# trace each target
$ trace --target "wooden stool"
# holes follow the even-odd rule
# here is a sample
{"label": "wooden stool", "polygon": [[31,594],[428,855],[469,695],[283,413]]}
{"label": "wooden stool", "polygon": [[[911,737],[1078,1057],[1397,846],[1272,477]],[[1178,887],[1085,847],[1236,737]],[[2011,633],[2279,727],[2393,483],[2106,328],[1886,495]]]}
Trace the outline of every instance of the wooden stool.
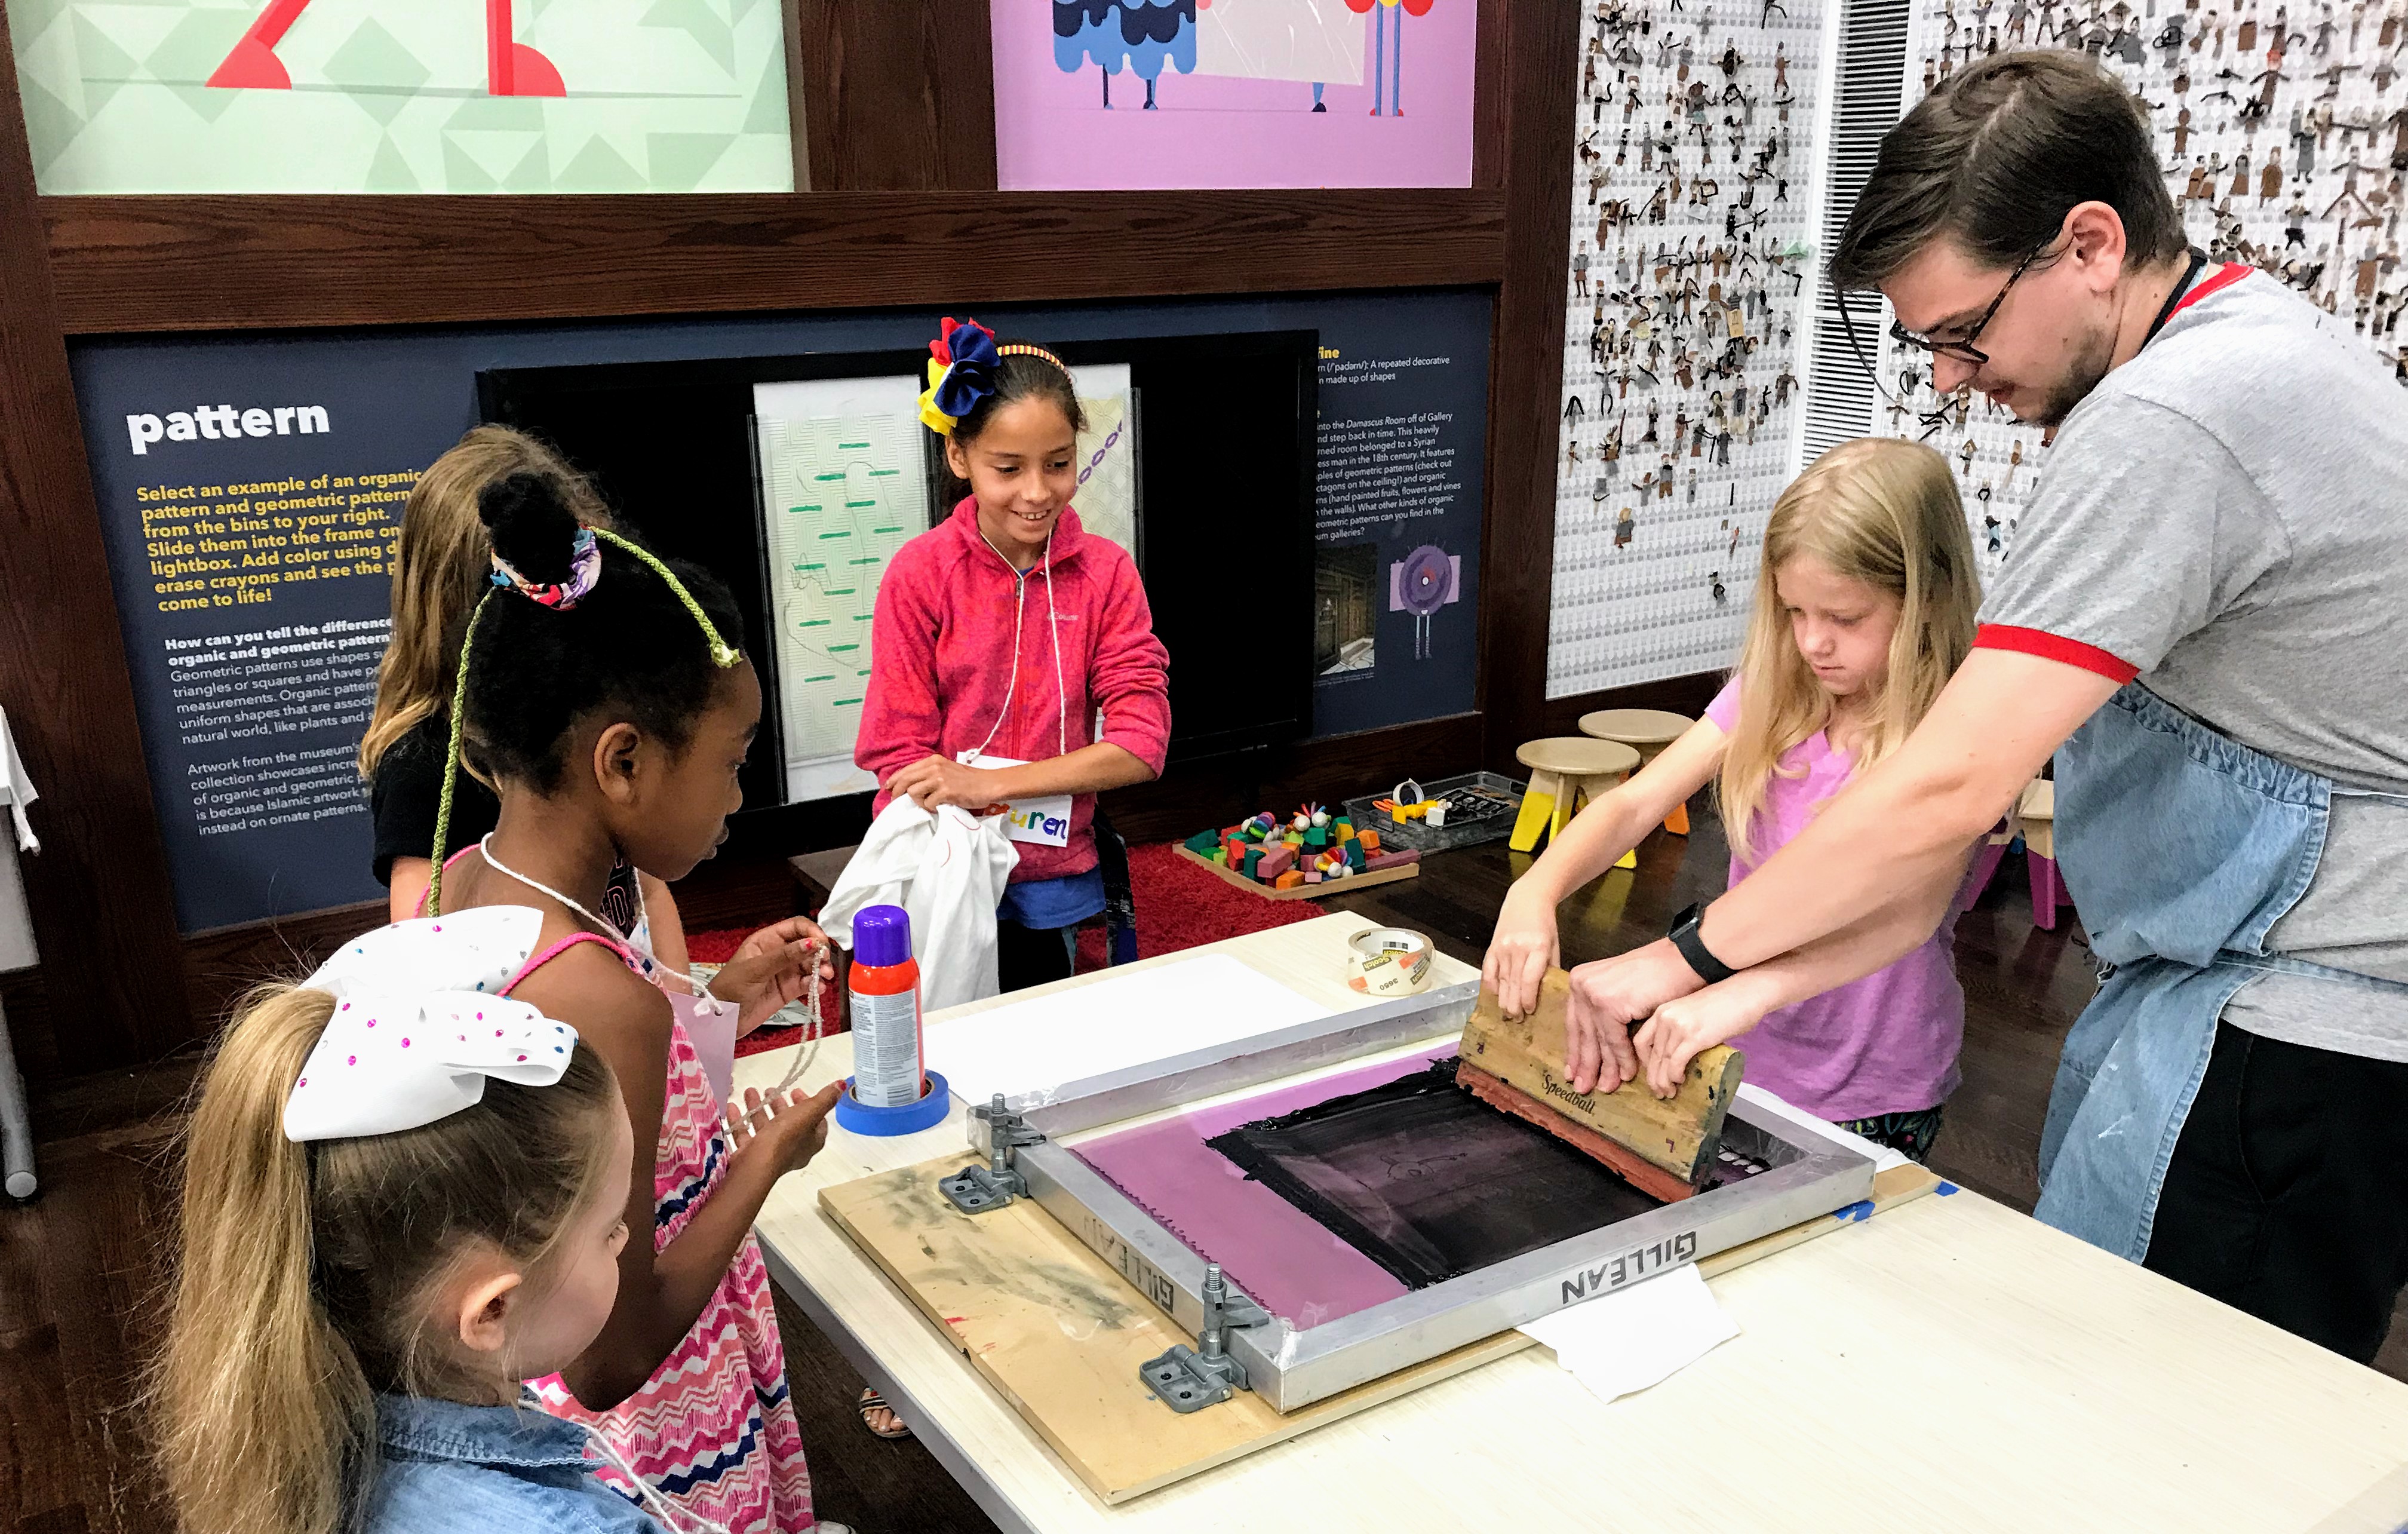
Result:
{"label": "wooden stool", "polygon": [[[1691,718],[1669,711],[1639,709],[1618,709],[1591,712],[1581,717],[1578,726],[1585,736],[1628,744],[1638,751],[1642,767],[1695,724]],[[1685,802],[1675,807],[1663,827],[1671,834],[1687,836],[1690,830]],[[1628,857],[1616,867],[1635,867],[1635,857]]]}
{"label": "wooden stool", "polygon": [[2053,853],[2054,781],[2040,780],[2028,784],[2021,798],[2018,813],[2023,823],[2034,925],[2046,931],[2055,929],[2057,907],[2070,903]]}
{"label": "wooden stool", "polygon": [[1542,832],[1552,840],[1570,820],[1581,798],[1602,794],[1627,777],[1639,765],[1639,753],[1628,745],[1583,736],[1529,740],[1517,749],[1517,760],[1532,773],[1509,846],[1515,852],[1534,851]]}
{"label": "wooden stool", "polygon": [[2053,835],[2054,783],[2043,779],[2028,783],[2006,827],[1993,836],[1988,844],[1977,852],[1970,877],[1975,896],[1987,887],[2014,836],[2022,835],[2026,848],[2033,922],[2042,930],[2054,930],[2058,907],[2071,903],[2054,858]]}

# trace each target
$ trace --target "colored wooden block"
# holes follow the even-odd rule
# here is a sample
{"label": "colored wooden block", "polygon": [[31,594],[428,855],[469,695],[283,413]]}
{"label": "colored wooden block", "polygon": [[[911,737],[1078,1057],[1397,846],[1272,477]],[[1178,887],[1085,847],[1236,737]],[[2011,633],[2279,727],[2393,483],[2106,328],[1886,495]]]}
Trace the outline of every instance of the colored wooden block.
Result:
{"label": "colored wooden block", "polygon": [[1206,829],[1190,837],[1182,843],[1188,850],[1200,855],[1209,855],[1222,840],[1217,832]]}
{"label": "colored wooden block", "polygon": [[1307,869],[1302,876],[1303,882],[1307,884],[1317,884],[1323,882],[1323,876],[1317,869]]}
{"label": "colored wooden block", "polygon": [[1274,882],[1274,888],[1281,890],[1287,890],[1299,886],[1305,882],[1305,876],[1299,871],[1291,868],[1278,876]]}
{"label": "colored wooden block", "polygon": [[1622,857],[1612,866],[1618,869],[1635,869],[1638,866],[1634,849],[1625,853]]}
{"label": "colored wooden block", "polygon": [[1309,847],[1318,849],[1328,845],[1329,834],[1325,827],[1315,826],[1304,833],[1304,844]]}
{"label": "colored wooden block", "polygon": [[1243,855],[1242,870],[1247,877],[1252,878],[1258,877],[1258,868],[1264,851],[1258,846],[1249,846]]}
{"label": "colored wooden block", "polygon": [[1690,824],[1686,804],[1684,802],[1676,806],[1664,823],[1664,829],[1670,834],[1685,836],[1690,834]]}
{"label": "colored wooden block", "polygon": [[1380,833],[1373,829],[1364,829],[1356,839],[1368,853],[1377,853],[1383,844]]}
{"label": "colored wooden block", "polygon": [[1355,869],[1362,869],[1368,867],[1368,853],[1359,839],[1347,841],[1343,848],[1349,866]]}
{"label": "colored wooden block", "polygon": [[1373,871],[1388,867],[1418,863],[1420,856],[1419,849],[1406,849],[1399,851],[1383,853],[1367,858],[1367,869]]}
{"label": "colored wooden block", "polygon": [[1215,848],[1211,856],[1211,861],[1217,866],[1226,866],[1227,859],[1226,848]]}
{"label": "colored wooden block", "polygon": [[1296,858],[1295,852],[1282,843],[1263,849],[1255,869],[1256,877],[1268,881],[1274,881],[1293,867]]}

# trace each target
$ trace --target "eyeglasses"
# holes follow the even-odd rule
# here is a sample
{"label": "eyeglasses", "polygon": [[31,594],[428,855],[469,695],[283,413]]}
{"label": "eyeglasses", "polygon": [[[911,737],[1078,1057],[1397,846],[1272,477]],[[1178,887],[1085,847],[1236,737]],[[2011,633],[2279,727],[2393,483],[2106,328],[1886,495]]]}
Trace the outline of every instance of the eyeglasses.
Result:
{"label": "eyeglasses", "polygon": [[[2015,284],[2057,239],[2054,235],[2019,262],[1986,308],[1959,340],[1937,341],[1909,331],[1894,320],[1889,331],[1894,341],[1928,353],[1982,366],[1989,362],[1989,355],[1972,345],[1994,317]],[[1881,395],[1900,409],[1909,408],[1882,383],[1877,367],[1866,352],[1853,322],[1847,293],[1836,293],[1832,295],[1852,351]],[[1936,428],[1932,416],[1924,417],[1924,424]]]}
{"label": "eyeglasses", "polygon": [[1973,346],[2022,276],[2056,241],[2054,234],[2021,260],[1985,309],[1960,339],[1940,341],[1909,331],[1894,319],[1889,332],[1894,341],[1932,354],[1981,366],[1989,362],[1989,355]]}

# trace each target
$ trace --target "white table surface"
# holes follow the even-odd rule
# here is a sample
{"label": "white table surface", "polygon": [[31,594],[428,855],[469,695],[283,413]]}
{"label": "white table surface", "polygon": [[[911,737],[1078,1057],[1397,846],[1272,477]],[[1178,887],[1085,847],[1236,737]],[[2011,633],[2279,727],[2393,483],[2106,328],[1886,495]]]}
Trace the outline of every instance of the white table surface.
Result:
{"label": "white table surface", "polygon": [[[947,1340],[817,1208],[821,1187],[968,1149],[961,1103],[940,1127],[882,1141],[834,1129],[824,1153],[775,1190],[756,1227],[776,1281],[899,1409],[938,1458],[1007,1531],[1547,1529],[1954,1534],[1974,1531],[2163,1530],[2393,1534],[2408,1522],[2408,1387],[2057,1233],[1971,1191],[1927,1197],[1711,1281],[1742,1334],[1656,1388],[1605,1405],[1536,1347],[1115,1508],[1095,1498]],[[1369,921],[1342,913],[1211,945],[1337,1010],[1365,1004],[1337,980],[1340,941]],[[942,1069],[944,1025],[1040,993],[1025,992],[931,1015],[929,1061]],[[814,1087],[849,1071],[850,1039],[826,1039],[803,1084]],[[773,1085],[792,1056],[782,1050],[738,1061],[738,1085]],[[1474,973],[1441,955],[1440,982]],[[877,1509],[853,1512],[875,1532]]]}

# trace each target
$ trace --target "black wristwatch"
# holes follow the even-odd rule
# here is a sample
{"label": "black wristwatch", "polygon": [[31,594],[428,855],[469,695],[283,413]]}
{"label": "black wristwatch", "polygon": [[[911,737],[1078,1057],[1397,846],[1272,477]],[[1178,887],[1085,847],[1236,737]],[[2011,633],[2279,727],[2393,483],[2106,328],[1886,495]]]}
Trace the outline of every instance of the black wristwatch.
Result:
{"label": "black wristwatch", "polygon": [[1706,984],[1715,984],[1738,972],[1714,956],[1704,945],[1698,932],[1704,910],[1702,902],[1688,907],[1675,920],[1667,936],[1684,960]]}

